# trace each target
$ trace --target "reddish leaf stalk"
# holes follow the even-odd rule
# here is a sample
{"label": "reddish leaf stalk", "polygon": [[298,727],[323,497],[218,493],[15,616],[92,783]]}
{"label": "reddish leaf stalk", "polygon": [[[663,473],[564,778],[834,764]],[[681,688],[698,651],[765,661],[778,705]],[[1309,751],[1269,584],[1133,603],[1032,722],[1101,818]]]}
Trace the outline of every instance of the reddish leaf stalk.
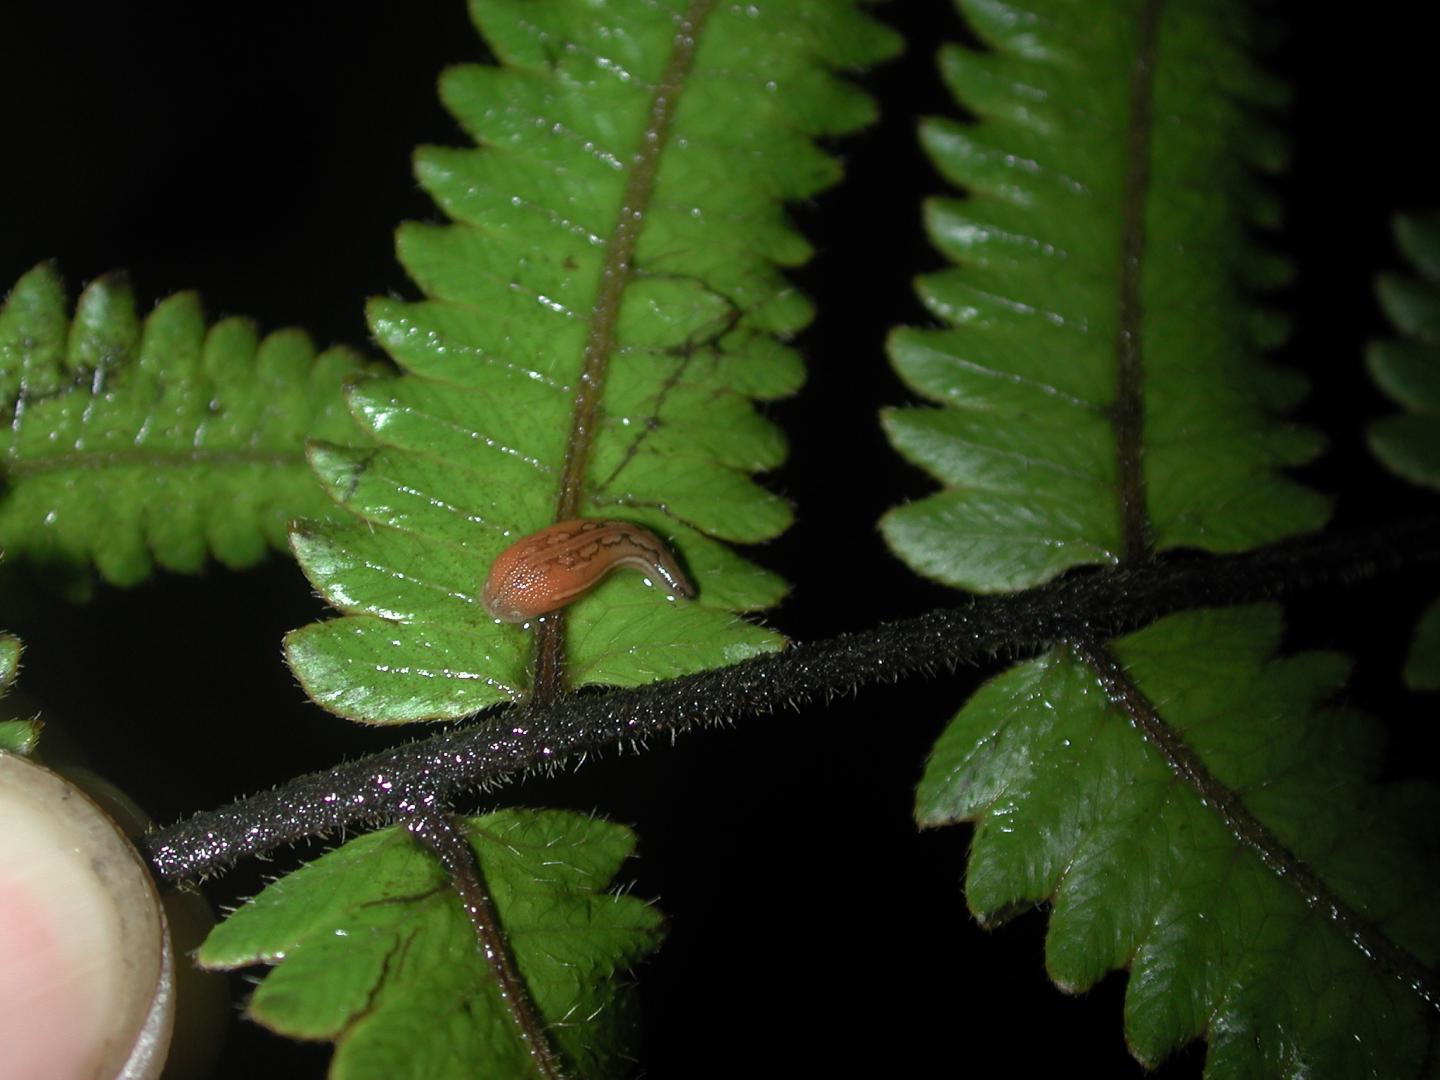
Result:
{"label": "reddish leaf stalk", "polygon": [[416,807],[406,823],[407,830],[434,855],[446,872],[472,926],[482,954],[496,981],[500,998],[535,1067],[536,1074],[544,1080],[561,1080],[562,1074],[558,1057],[549,1042],[534,1002],[513,958],[473,848],[449,814],[427,807]]}
{"label": "reddish leaf stalk", "polygon": [[[556,523],[583,516],[586,474],[600,419],[600,407],[623,299],[632,273],[634,253],[654,189],[658,168],[681,92],[692,67],[699,37],[712,0],[694,0],[678,22],[667,66],[653,94],[649,117],[631,165],[618,218],[606,243],[596,298],[590,316],[555,510]],[[536,624],[533,699],[542,704],[556,700],[565,691],[563,613]]]}

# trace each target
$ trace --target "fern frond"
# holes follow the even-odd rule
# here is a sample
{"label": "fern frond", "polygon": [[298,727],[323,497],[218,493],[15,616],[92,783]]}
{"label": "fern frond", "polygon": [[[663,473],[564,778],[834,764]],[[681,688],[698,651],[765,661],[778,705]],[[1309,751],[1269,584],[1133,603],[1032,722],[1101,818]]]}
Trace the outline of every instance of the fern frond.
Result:
{"label": "fern frond", "polygon": [[[27,755],[32,751],[39,735],[40,723],[36,720],[12,720],[0,719],[0,750]],[[6,695],[18,672],[19,662],[22,651],[22,642],[13,635],[0,633],[0,699]]]}
{"label": "fern frond", "polygon": [[[1249,230],[1275,216],[1256,175],[1284,158],[1262,116],[1281,96],[1248,56],[1245,5],[1132,2],[1104,17],[1066,0],[959,0],[989,53],[947,49],[941,62],[956,97],[980,118],[973,124],[931,121],[923,137],[938,165],[969,197],[929,204],[930,236],[957,265],[920,281],[921,296],[947,329],[896,331],[890,354],[903,379],[940,408],[889,410],[884,425],[898,451],[946,484],[945,491],[889,513],[882,524],[892,548],[916,570],[952,585],[987,592],[1036,585],[1078,564],[1140,562],[1174,547],[1233,552],[1319,527],[1328,505],[1282,473],[1317,452],[1316,438],[1277,417],[1304,392],[1300,379],[1260,362],[1278,323],[1249,302],[1246,290],[1284,280],[1285,264],[1257,248]],[[960,711],[937,743],[916,797],[921,825],[977,822],[967,875],[968,903],[981,922],[996,922],[1035,902],[1051,904],[1046,966],[1058,986],[1080,993],[1114,969],[1129,969],[1124,1030],[1133,1055],[1150,1067],[1193,1039],[1207,1039],[1207,1076],[1416,1074],[1426,1058],[1439,934],[1417,850],[1436,804],[1433,791],[1374,789],[1378,736],[1370,721],[1326,706],[1345,674],[1335,657],[1277,658],[1279,613],[1265,607],[1177,616],[1112,645],[1076,641],[992,680]]]}
{"label": "fern frond", "polygon": [[529,694],[532,684],[530,629],[495,623],[477,596],[490,565],[508,544],[559,519],[617,517],[648,527],[672,543],[700,590],[697,602],[669,602],[634,574],[615,575],[540,632],[561,632],[567,684],[634,685],[728,663],[782,645],[779,635],[737,617],[776,604],[785,584],[730,549],[775,537],[790,521],[789,505],[751,479],[782,461],[785,443],[754,403],[793,392],[802,378],[801,361],[783,342],[808,322],[811,309],[781,272],[807,258],[808,246],[786,221],[779,202],[812,194],[837,179],[839,168],[812,140],[861,126],[874,115],[870,100],[832,73],[872,62],[893,50],[897,41],[848,2],[815,0],[785,4],[474,2],[471,15],[499,64],[453,68],[441,79],[441,97],[480,148],[419,150],[416,175],[454,223],[401,227],[399,257],[427,297],[420,301],[374,300],[368,310],[374,334],[406,373],[356,390],[351,409],[374,443],[363,449],[317,448],[315,472],[353,521],[297,531],[293,547],[314,584],[345,617],[300,629],[287,638],[287,658],[312,697],[330,710],[370,723],[453,717]]}
{"label": "fern frond", "polygon": [[[1383,309],[1404,337],[1373,343],[1367,351],[1366,363],[1376,384],[1405,411],[1372,423],[1366,435],[1373,454],[1393,472],[1416,484],[1440,491],[1440,212],[1427,215],[1398,215],[1394,223],[1395,239],[1418,273],[1418,277],[1391,273],[1380,276],[1377,290]],[[1438,601],[1423,615],[1404,671],[1407,682],[1417,689],[1440,690],[1440,605]]]}
{"label": "fern frond", "polygon": [[[1143,701],[1209,772],[1210,789],[1184,782],[1120,704],[1097,692],[1095,671],[1064,647],[988,682],[955,717],[937,744],[918,790],[917,816],[923,826],[977,822],[965,887],[975,917],[990,924],[1033,902],[1051,905],[1045,960],[1050,977],[1067,992],[1084,992],[1112,969],[1129,968],[1124,1029],[1133,1055],[1150,1067],[1195,1037],[1208,1040],[1206,1076],[1417,1076],[1426,1057],[1433,1008],[1359,936],[1379,931],[1430,969],[1440,955],[1434,867],[1417,857],[1423,847],[1433,853],[1437,792],[1415,786],[1373,787],[1381,756],[1379,731],[1370,719],[1327,705],[1346,674],[1342,658],[1323,654],[1277,657],[1282,622],[1276,609],[1264,606],[1174,616],[1110,646]],[[1254,827],[1226,823],[1216,804],[1232,800]],[[1302,892],[1304,874],[1321,881],[1317,892]]]}
{"label": "fern frond", "polygon": [[890,546],[917,571],[953,586],[984,592],[1032,586],[1079,564],[1109,564],[1180,546],[1232,552],[1319,527],[1328,513],[1325,500],[1283,476],[1282,469],[1308,461],[1320,449],[1316,435],[1275,419],[1304,392],[1300,379],[1259,361],[1274,329],[1248,302],[1246,285],[1283,279],[1286,265],[1258,249],[1250,227],[1274,206],[1255,174],[1279,166],[1284,154],[1261,115],[1281,94],[1244,52],[1245,4],[1125,3],[1104,13],[1064,0],[960,0],[959,6],[991,51],[946,48],[942,69],[955,96],[979,121],[931,120],[921,136],[937,167],[967,195],[930,201],[925,220],[932,240],[956,265],[919,280],[920,298],[948,328],[895,331],[889,353],[910,388],[942,408],[888,409],[883,422],[895,449],[944,484],[942,492],[889,512],[881,524]]}
{"label": "fern frond", "polygon": [[345,439],[350,429],[341,387],[362,372],[363,360],[349,349],[333,348],[319,355],[301,330],[284,330],[260,338],[250,321],[232,317],[207,328],[197,296],[176,293],[140,320],[128,283],[119,275],[102,276],[83,290],[71,317],[63,285],[53,266],[43,264],[20,278],[0,311],[0,509],[0,546],[8,557],[67,572],[77,581],[91,564],[113,584],[132,585],[149,576],[155,564],[172,571],[197,572],[209,555],[236,569],[256,563],[270,546],[283,546],[288,519],[332,513],[328,499],[305,465],[304,444],[309,437]]}
{"label": "fern frond", "polygon": [[[473,927],[439,865],[402,830],[388,829],[352,841],[268,886],[213,930],[198,954],[200,965],[213,969],[272,965],[248,1006],[250,1018],[291,1037],[331,1040],[338,1044],[329,1075],[349,1079],[411,1076],[439,1080],[536,1075],[524,1041],[513,1027],[491,971],[479,958]],[[662,922],[656,909],[639,899],[606,891],[635,844],[632,833],[620,826],[570,813],[509,810],[461,822],[482,866],[501,923],[535,1004],[575,1076],[613,1075],[634,1035],[624,972],[659,944]]]}
{"label": "fern frond", "polygon": [[0,634],[0,697],[8,690],[18,671],[20,658],[22,651],[22,645],[19,639],[13,635],[7,634]]}
{"label": "fern frond", "polygon": [[1440,490],[1440,215],[1396,217],[1395,236],[1419,276],[1388,273],[1380,276],[1377,290],[1383,309],[1404,337],[1373,343],[1367,352],[1367,367],[1379,387],[1406,411],[1374,423],[1367,434],[1372,452],[1391,470],[1414,483]]}

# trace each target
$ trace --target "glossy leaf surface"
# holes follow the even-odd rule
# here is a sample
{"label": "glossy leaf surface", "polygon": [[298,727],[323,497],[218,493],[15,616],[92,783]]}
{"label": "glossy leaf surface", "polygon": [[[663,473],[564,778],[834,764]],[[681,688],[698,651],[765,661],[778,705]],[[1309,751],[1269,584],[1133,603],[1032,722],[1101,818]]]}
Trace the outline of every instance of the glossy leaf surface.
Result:
{"label": "glossy leaf surface", "polygon": [[10,563],[25,561],[67,570],[82,591],[88,565],[113,584],[134,585],[150,575],[156,564],[171,571],[196,572],[210,556],[235,569],[256,563],[271,546],[284,546],[287,521],[298,516],[325,517],[332,505],[305,465],[306,438],[348,439],[352,428],[341,398],[343,384],[361,374],[362,360],[349,350],[333,348],[318,355],[304,332],[286,329],[261,338],[250,321],[231,317],[207,327],[197,295],[184,292],[165,299],[142,321],[123,276],[101,276],[83,291],[72,314],[55,268],[44,263],[20,278],[0,311],[0,462],[0,542]]}
{"label": "glossy leaf surface", "polygon": [[942,74],[974,121],[928,120],[921,137],[936,165],[966,196],[931,200],[925,211],[929,235],[953,266],[919,279],[920,298],[945,328],[895,331],[889,354],[906,385],[935,406],[887,409],[883,423],[895,449],[944,485],[941,492],[889,512],[881,524],[890,546],[917,571],[947,584],[980,592],[1032,587],[1076,565],[1107,564],[1178,546],[1232,552],[1317,528],[1327,517],[1327,502],[1282,473],[1319,452],[1318,437],[1276,417],[1300,398],[1304,383],[1260,360],[1275,337],[1274,322],[1254,310],[1248,289],[1283,282],[1288,267],[1257,247],[1253,226],[1274,209],[1255,173],[1279,167],[1285,155],[1263,117],[1284,95],[1244,52],[1248,12],[1243,4],[1122,4],[1099,19],[1089,7],[1056,0],[961,0],[959,8],[989,51],[950,47],[941,53]]}
{"label": "glossy leaf surface", "polygon": [[[212,932],[197,956],[203,967],[228,969],[263,963],[274,966],[249,1002],[249,1016],[281,1034],[336,1042],[330,1075],[337,1080],[368,1078],[431,1080],[535,1076],[533,1064],[513,1026],[465,913],[438,863],[402,829],[389,829],[354,840],[267,887]],[[662,931],[659,912],[639,899],[606,892],[635,841],[623,827],[569,813],[514,810],[465,819],[464,823],[523,979],[572,1076],[595,1077],[624,1072],[624,1050],[633,1036],[624,972],[657,945]]]}
{"label": "glossy leaf surface", "polygon": [[[852,4],[814,0],[779,5],[475,1],[470,10],[498,66],[461,66],[444,73],[441,96],[479,149],[422,148],[416,174],[453,223],[401,227],[398,254],[426,299],[373,301],[368,311],[375,336],[406,372],[354,392],[350,407],[374,443],[358,451],[319,447],[312,458],[317,475],[354,521],[296,532],[294,548],[313,583],[345,617],[303,628],[287,640],[290,663],[315,701],[348,717],[378,723],[457,716],[526,695],[531,681],[529,628],[495,623],[477,597],[494,558],[515,540],[566,517],[618,518],[647,526],[672,545],[700,591],[694,603],[669,599],[637,573],[618,573],[571,607],[564,665],[569,685],[634,685],[728,663],[781,646],[780,636],[738,616],[776,604],[786,586],[728,546],[763,542],[787,527],[791,508],[751,477],[781,462],[786,443],[754,403],[794,392],[802,377],[801,361],[783,341],[807,323],[812,311],[781,271],[808,258],[808,245],[786,221],[779,202],[811,195],[839,178],[839,166],[812,141],[854,129],[875,116],[870,100],[835,74],[890,54],[898,42]],[[581,387],[596,402],[594,420],[575,426]],[[562,478],[584,463],[570,497]]]}
{"label": "glossy leaf surface", "polygon": [[22,650],[22,645],[18,638],[8,634],[0,634],[0,696],[8,690],[16,675]]}
{"label": "glossy leaf surface", "polygon": [[4,720],[0,722],[0,750],[25,755],[32,753],[38,741],[40,730],[40,724],[34,721]]}
{"label": "glossy leaf surface", "polygon": [[[946,328],[896,332],[890,354],[903,379],[936,407],[889,410],[884,421],[895,448],[944,484],[942,492],[891,512],[882,524],[892,548],[918,571],[955,586],[987,592],[1033,586],[1076,566],[1141,561],[1172,548],[1238,551],[1319,527],[1328,504],[1283,473],[1315,455],[1319,441],[1280,417],[1303,395],[1302,381],[1261,361],[1284,330],[1253,298],[1287,278],[1286,264],[1258,248],[1254,231],[1277,217],[1256,173],[1279,168],[1285,156],[1265,118],[1285,96],[1249,58],[1251,14],[1243,4],[1126,4],[1106,16],[1063,2],[960,0],[961,10],[989,51],[946,50],[942,70],[973,122],[931,121],[922,136],[939,168],[967,194],[926,208],[930,236],[955,265],[920,281],[921,297]],[[1430,966],[1440,946],[1421,849],[1437,803],[1431,790],[1373,788],[1380,739],[1368,720],[1326,705],[1345,675],[1333,656],[1277,657],[1279,614],[1262,608],[1176,616],[1111,647],[1178,756],[1166,758],[1108,695],[1100,674],[1063,648],[991,680],[959,713],[936,745],[916,799],[921,825],[977,822],[966,882],[971,912],[993,924],[1041,901],[1052,905],[1046,965],[1060,987],[1081,993],[1114,969],[1129,969],[1124,1032],[1133,1055],[1151,1067],[1190,1040],[1205,1038],[1207,1076],[1414,1074],[1423,1063],[1430,1015],[1420,996],[1323,913],[1334,895]],[[1309,864],[1321,895],[1301,896],[1285,867]],[[1198,761],[1208,780],[1181,780],[1183,761]],[[1281,855],[1268,862],[1256,853],[1264,833]]]}
{"label": "glossy leaf surface", "polygon": [[[1206,1076],[1410,1076],[1421,1071],[1431,1021],[1430,1006],[1337,928],[1322,896],[1314,904],[1238,838],[1097,686],[1094,672],[1063,647],[991,680],[960,710],[936,745],[917,793],[917,818],[923,826],[976,822],[966,881],[968,905],[981,922],[995,923],[1036,902],[1051,906],[1045,961],[1052,980],[1071,993],[1085,992],[1112,969],[1126,968],[1125,1034],[1133,1054],[1150,1067],[1193,1038],[1207,1039]],[[1437,792],[1416,786],[1374,787],[1382,750],[1379,730],[1369,719],[1329,704],[1346,673],[1343,660],[1327,653],[1277,657],[1281,626],[1278,610],[1264,607],[1176,615],[1112,646],[1138,689],[1229,792],[1340,897],[1430,967],[1440,955],[1440,926],[1433,858],[1427,868],[1416,853],[1433,853]]]}

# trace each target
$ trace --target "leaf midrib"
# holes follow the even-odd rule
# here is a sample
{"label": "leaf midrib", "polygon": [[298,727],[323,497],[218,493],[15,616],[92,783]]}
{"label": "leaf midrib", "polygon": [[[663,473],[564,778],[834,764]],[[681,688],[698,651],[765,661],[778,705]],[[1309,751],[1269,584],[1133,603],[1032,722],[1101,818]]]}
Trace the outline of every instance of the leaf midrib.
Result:
{"label": "leaf midrib", "polygon": [[[1254,854],[1273,875],[1297,891],[1308,909],[1316,911],[1376,966],[1407,987],[1433,1009],[1440,1009],[1440,984],[1421,960],[1390,938],[1250,811],[1237,791],[1220,781],[1183,737],[1163,719],[1159,709],[1128,678],[1109,650],[1092,642],[1072,641],[1069,646],[1102,682],[1115,705],[1127,714],[1142,736],[1242,848]],[[1130,118],[1127,133],[1119,262],[1117,273],[1116,391],[1112,412],[1117,451],[1117,478],[1124,562],[1145,561],[1155,555],[1153,528],[1147,512],[1142,459],[1144,424],[1143,306],[1140,298],[1146,243],[1145,217],[1154,129],[1154,72],[1159,19],[1164,0],[1147,0],[1140,12],[1137,49],[1130,68]]]}
{"label": "leaf midrib", "polygon": [[1178,731],[1164,719],[1158,706],[1131,678],[1109,648],[1092,640],[1070,639],[1069,650],[1096,676],[1114,708],[1124,714],[1144,741],[1160,755],[1167,767],[1221,824],[1238,845],[1254,854],[1274,877],[1297,892],[1305,906],[1328,922],[1376,967],[1411,990],[1432,1009],[1440,1011],[1440,982],[1420,959],[1381,930],[1372,919],[1348,902],[1335,888],[1249,809],[1237,791],[1219,779]]}
{"label": "leaf midrib", "polygon": [[[633,257],[654,190],[660,160],[679,99],[689,75],[701,33],[713,0],[693,0],[676,26],[670,57],[653,93],[646,125],[631,163],[617,220],[605,243],[598,290],[588,318],[581,373],[577,381],[554,518],[558,523],[581,515],[586,472],[593,447],[610,358],[615,351],[617,325],[625,291],[631,279]],[[565,624],[562,609],[536,624],[533,693],[537,702],[551,702],[563,692],[565,679],[563,668]]]}
{"label": "leaf midrib", "polygon": [[1162,0],[1147,0],[1140,12],[1137,47],[1130,69],[1130,112],[1125,151],[1120,250],[1117,277],[1116,384],[1112,415],[1116,438],[1117,476],[1123,561],[1144,561],[1154,554],[1153,533],[1148,515],[1141,456],[1144,425],[1143,377],[1144,367],[1141,286],[1146,241],[1145,218],[1154,125],[1153,108],[1155,53]]}

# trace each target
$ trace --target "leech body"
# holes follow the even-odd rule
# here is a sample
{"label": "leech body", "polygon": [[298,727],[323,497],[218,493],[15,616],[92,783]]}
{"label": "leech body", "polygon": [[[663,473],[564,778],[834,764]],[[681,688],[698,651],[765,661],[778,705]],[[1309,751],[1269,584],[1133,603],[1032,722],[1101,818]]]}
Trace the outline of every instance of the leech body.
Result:
{"label": "leech body", "polygon": [[482,592],[482,602],[492,617],[507,623],[522,623],[563,607],[584,594],[616,567],[630,567],[648,573],[674,595],[691,600],[697,593],[663,541],[647,528],[619,520],[576,519],[560,522],[522,538],[503,551],[492,564]]}

